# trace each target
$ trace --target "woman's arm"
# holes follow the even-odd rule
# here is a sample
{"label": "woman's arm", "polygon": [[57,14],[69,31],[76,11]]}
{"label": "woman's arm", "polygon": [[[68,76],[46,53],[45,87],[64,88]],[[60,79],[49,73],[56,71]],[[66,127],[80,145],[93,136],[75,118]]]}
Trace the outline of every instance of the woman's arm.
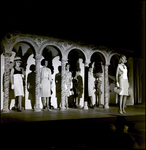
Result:
{"label": "woman's arm", "polygon": [[12,68],[11,73],[11,82],[14,86],[14,75],[13,77],[14,73],[14,68]]}
{"label": "woman's arm", "polygon": [[120,87],[119,86],[119,64],[118,64],[116,72],[116,86]]}
{"label": "woman's arm", "polygon": [[23,68],[21,68],[22,70],[22,78],[26,77],[25,76],[25,72]]}

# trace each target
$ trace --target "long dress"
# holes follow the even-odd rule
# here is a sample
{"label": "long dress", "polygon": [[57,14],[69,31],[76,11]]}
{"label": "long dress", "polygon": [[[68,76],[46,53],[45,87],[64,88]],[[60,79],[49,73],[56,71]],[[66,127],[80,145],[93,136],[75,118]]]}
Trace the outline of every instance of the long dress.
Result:
{"label": "long dress", "polygon": [[90,97],[91,95],[92,99],[92,103],[94,106],[95,102],[95,88],[94,90],[95,84],[94,83],[95,79],[92,72],[89,71],[88,76],[88,93]]}
{"label": "long dress", "polygon": [[14,75],[13,73],[14,79],[14,93],[15,97],[18,96],[24,96],[23,80],[22,77],[22,68],[20,71],[15,68],[14,69]]}
{"label": "long dress", "polygon": [[128,95],[128,90],[129,86],[127,74],[127,69],[126,65],[124,65],[118,64],[119,70],[118,74],[119,82],[119,87],[123,90],[118,94],[121,95]]}
{"label": "long dress", "polygon": [[43,67],[40,69],[40,97],[50,97],[51,95],[51,84],[52,80],[51,71],[49,68]]}
{"label": "long dress", "polygon": [[71,72],[67,71],[66,70],[65,79],[66,79],[65,82],[65,93],[67,97],[71,95],[71,93],[70,89],[72,88],[72,83]]}

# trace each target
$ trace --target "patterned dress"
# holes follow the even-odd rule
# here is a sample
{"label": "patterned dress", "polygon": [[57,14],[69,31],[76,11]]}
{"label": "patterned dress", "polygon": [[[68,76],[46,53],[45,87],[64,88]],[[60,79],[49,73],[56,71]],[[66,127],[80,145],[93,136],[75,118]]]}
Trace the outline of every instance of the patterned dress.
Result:
{"label": "patterned dress", "polygon": [[65,82],[65,94],[66,96],[70,96],[71,95],[71,91],[70,90],[72,87],[72,81],[71,72],[67,71],[66,70],[65,79],[66,79]]}

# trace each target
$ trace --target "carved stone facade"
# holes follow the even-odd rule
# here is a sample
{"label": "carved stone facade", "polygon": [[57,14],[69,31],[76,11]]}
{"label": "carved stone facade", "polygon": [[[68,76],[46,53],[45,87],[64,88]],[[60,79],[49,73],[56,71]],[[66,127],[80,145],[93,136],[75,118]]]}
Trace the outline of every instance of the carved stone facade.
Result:
{"label": "carved stone facade", "polygon": [[35,104],[34,111],[41,111],[39,102],[40,102],[39,90],[40,88],[40,61],[41,57],[40,56],[36,56],[35,61],[36,69],[35,84]]}
{"label": "carved stone facade", "polygon": [[66,96],[65,89],[65,79],[66,81],[65,74],[65,67],[67,60],[66,59],[62,59],[62,63],[60,64],[62,64],[62,68],[61,79],[61,109],[59,110],[66,110],[65,103],[65,94]]}
{"label": "carved stone facade", "polygon": [[10,78],[10,70],[9,72],[10,58],[11,54],[10,53],[6,53],[4,54],[5,58],[5,64],[4,62],[5,66],[4,79],[4,95],[3,108],[3,112],[9,112],[8,106],[9,98],[9,92]]}
{"label": "carved stone facade", "polygon": [[[39,95],[40,77],[40,60],[42,56],[42,52],[45,47],[45,46],[50,45],[55,47],[60,50],[60,52],[62,56],[62,61],[61,90],[61,109],[59,110],[66,110],[65,105],[65,93],[64,89],[65,81],[65,75],[64,77],[65,71],[65,65],[67,61],[68,55],[71,50],[76,49],[83,52],[83,54],[85,57],[85,65],[87,68],[89,64],[91,59],[92,54],[96,52],[100,53],[104,57],[105,61],[104,74],[104,108],[109,108],[109,92],[108,73],[108,65],[112,56],[116,54],[118,54],[111,50],[109,51],[105,49],[95,48],[95,46],[93,50],[93,47],[80,45],[76,43],[66,41],[62,42],[61,40],[53,38],[45,37],[41,37],[35,38],[37,37],[32,35],[16,34],[11,34],[11,36],[9,39],[5,38],[1,42],[5,50],[4,52],[5,54],[5,64],[4,89],[5,89],[4,96],[5,97],[3,101],[3,112],[8,112],[9,90],[9,69],[10,51],[11,53],[14,46],[14,45],[20,42],[24,42],[27,43],[33,47],[36,55],[35,58],[36,71],[36,75],[35,100],[35,111],[40,111],[40,103],[39,105],[40,99]],[[9,49],[9,51],[6,50]]]}
{"label": "carved stone facade", "polygon": [[106,64],[104,67],[104,108],[109,108],[109,87],[108,74],[108,66],[110,65]]}

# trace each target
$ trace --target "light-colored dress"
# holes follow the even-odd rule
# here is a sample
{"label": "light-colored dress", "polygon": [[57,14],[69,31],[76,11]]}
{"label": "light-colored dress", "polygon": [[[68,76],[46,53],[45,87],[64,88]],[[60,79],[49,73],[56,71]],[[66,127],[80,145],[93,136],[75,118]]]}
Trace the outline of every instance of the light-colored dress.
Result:
{"label": "light-colored dress", "polygon": [[67,96],[69,96],[73,93],[69,90],[72,88],[72,79],[71,72],[67,71],[66,70],[65,77],[65,95]]}
{"label": "light-colored dress", "polygon": [[40,69],[40,97],[50,97],[51,95],[51,85],[52,81],[51,70],[49,68],[43,67]]}
{"label": "light-colored dress", "polygon": [[119,82],[119,87],[123,90],[118,94],[121,95],[129,95],[128,92],[129,85],[128,80],[127,73],[127,69],[126,65],[118,64],[119,70],[118,74]]}
{"label": "light-colored dress", "polygon": [[91,95],[92,99],[92,103],[94,106],[95,102],[95,87],[94,89],[95,85],[94,83],[95,81],[95,77],[94,79],[93,73],[94,72],[90,71],[88,73],[88,93],[90,97]]}
{"label": "light-colored dress", "polygon": [[15,68],[14,69],[14,75],[13,73],[14,81],[14,91],[15,97],[18,96],[24,96],[24,91],[23,82],[22,75],[22,71],[23,70],[19,71]]}

